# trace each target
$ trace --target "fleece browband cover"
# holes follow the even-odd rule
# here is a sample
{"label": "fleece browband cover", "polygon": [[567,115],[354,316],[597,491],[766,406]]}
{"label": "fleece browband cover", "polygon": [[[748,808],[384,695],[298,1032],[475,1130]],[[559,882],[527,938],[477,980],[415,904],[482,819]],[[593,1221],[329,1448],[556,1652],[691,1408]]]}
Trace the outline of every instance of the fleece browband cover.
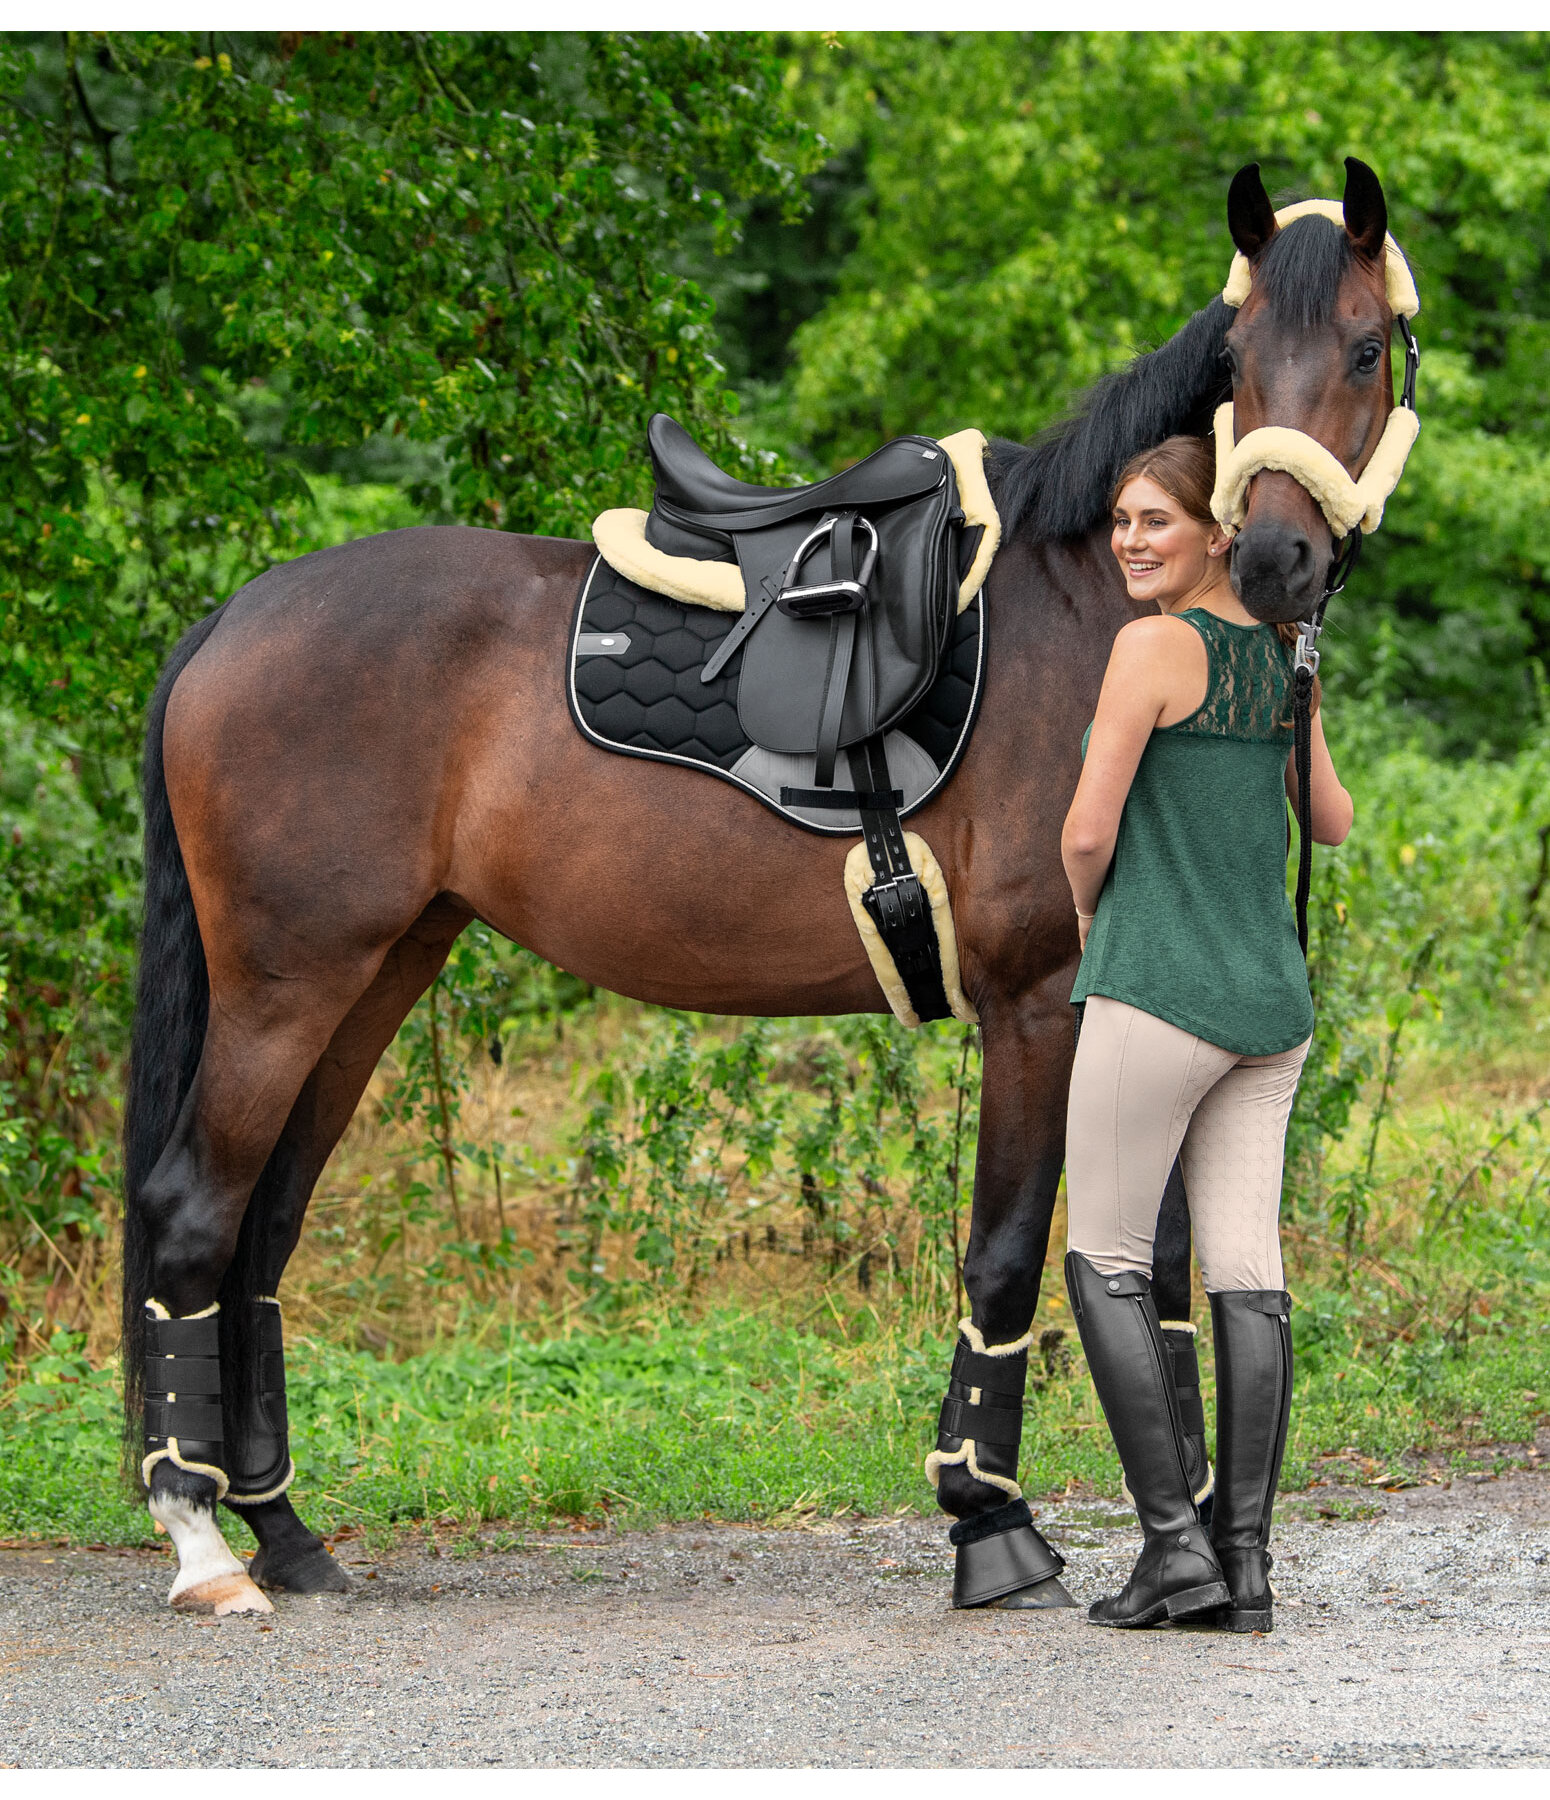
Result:
{"label": "fleece browband cover", "polygon": [[1213,515],[1224,528],[1237,532],[1245,522],[1247,490],[1254,475],[1266,469],[1288,473],[1306,489],[1320,507],[1335,538],[1344,538],[1358,523],[1367,534],[1379,528],[1387,499],[1398,483],[1419,430],[1418,414],[1402,404],[1392,411],[1379,442],[1360,479],[1354,481],[1335,455],[1310,435],[1287,427],[1260,427],[1235,443],[1233,406],[1229,401],[1217,409],[1214,422],[1217,448],[1217,478],[1211,504]]}
{"label": "fleece browband cover", "polygon": [[[1395,315],[1413,319],[1421,309],[1418,294],[1408,263],[1391,235],[1386,235],[1385,250],[1386,291],[1391,310]],[[1279,228],[1307,216],[1322,216],[1345,230],[1344,210],[1340,202],[1322,199],[1309,199],[1281,209],[1274,214]],[[1252,283],[1251,265],[1241,251],[1234,256],[1222,298],[1229,307],[1239,308],[1248,297]]]}

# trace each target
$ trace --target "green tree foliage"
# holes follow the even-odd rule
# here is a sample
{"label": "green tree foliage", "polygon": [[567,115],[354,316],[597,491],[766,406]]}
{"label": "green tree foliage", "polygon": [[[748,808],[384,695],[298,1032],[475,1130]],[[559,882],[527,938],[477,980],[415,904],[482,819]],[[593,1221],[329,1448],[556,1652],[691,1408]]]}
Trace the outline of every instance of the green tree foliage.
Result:
{"label": "green tree foliage", "polygon": [[[294,33],[261,35],[70,33],[0,39],[0,715],[6,731],[0,946],[7,968],[0,1116],[14,1119],[4,1157],[11,1191],[54,1196],[73,1178],[39,1148],[55,1121],[88,1003],[122,1021],[136,902],[134,764],[144,703],[162,659],[183,627],[268,564],[331,541],[430,515],[513,530],[582,535],[598,510],[641,495],[645,417],[662,407],[685,419],[728,464],[753,461],[730,429],[737,404],[715,355],[710,301],[674,267],[685,237],[723,252],[737,241],[737,205],[756,199],[794,215],[819,142],[791,113],[766,41],[754,34]],[[310,486],[306,472],[343,457],[399,477],[408,495]]]}
{"label": "green tree foliage", "polygon": [[1332,617],[1332,683],[1382,667],[1388,700],[1414,702],[1453,748],[1512,746],[1535,717],[1529,660],[1550,652],[1550,549],[1541,524],[1550,495],[1550,34],[988,34],[861,35],[799,51],[799,101],[841,152],[864,170],[848,209],[858,240],[825,307],[795,332],[784,435],[820,465],[838,466],[899,431],[945,432],[967,424],[1022,438],[1055,417],[1086,384],[1169,335],[1223,285],[1232,251],[1224,217],[1227,182],[1241,164],[1257,159],[1275,196],[1340,195],[1346,153],[1369,160],[1386,184],[1392,230],[1414,264],[1422,297],[1421,441],[1359,578]]}

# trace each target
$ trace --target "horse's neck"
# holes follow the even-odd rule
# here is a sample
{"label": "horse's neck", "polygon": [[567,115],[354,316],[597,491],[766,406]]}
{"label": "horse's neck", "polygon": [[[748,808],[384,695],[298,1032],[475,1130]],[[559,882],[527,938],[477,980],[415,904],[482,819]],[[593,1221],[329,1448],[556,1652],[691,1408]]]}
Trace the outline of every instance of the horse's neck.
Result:
{"label": "horse's neck", "polygon": [[1078,540],[1029,546],[1015,542],[1003,549],[992,571],[987,600],[990,657],[1010,667],[1039,716],[1047,716],[1057,728],[1067,712],[1082,714],[1077,740],[1092,714],[1114,638],[1124,624],[1156,608],[1131,602],[1108,546],[1108,530],[1103,527]]}

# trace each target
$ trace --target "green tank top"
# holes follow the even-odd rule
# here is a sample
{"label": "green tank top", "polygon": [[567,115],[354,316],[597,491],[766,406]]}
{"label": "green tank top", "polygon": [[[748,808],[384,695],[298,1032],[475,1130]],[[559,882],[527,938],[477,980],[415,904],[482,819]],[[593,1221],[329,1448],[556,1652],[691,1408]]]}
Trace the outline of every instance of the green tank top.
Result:
{"label": "green tank top", "polygon": [[1291,654],[1271,626],[1239,626],[1198,608],[1178,614],[1201,635],[1210,671],[1205,699],[1195,715],[1153,732],[1137,768],[1121,819],[1113,861],[1097,906],[1072,998],[1079,1003],[1096,994],[1128,1003],[1238,1055],[1271,1055],[1294,1047],[1312,1034],[1313,1008],[1286,881],[1288,843],[1285,768],[1293,737]]}

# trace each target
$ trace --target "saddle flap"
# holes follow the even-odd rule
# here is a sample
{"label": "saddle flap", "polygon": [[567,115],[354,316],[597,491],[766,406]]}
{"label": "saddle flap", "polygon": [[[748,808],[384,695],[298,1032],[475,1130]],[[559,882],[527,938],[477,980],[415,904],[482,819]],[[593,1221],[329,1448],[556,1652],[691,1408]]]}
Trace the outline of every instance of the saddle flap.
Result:
{"label": "saddle flap", "polygon": [[[952,528],[959,516],[951,472],[945,483],[926,496],[867,511],[877,535],[877,552],[864,608],[856,615],[837,743],[842,748],[888,728],[930,686],[957,600],[957,549]],[[773,751],[802,754],[818,751],[831,680],[845,627],[836,618],[795,618],[773,605],[766,609],[744,644],[738,692],[738,716],[751,742]],[[757,532],[739,532],[733,537],[748,594],[778,593],[797,549],[813,527],[813,514]],[[826,569],[827,551],[819,550],[803,573],[803,580],[850,576],[856,571]]]}

